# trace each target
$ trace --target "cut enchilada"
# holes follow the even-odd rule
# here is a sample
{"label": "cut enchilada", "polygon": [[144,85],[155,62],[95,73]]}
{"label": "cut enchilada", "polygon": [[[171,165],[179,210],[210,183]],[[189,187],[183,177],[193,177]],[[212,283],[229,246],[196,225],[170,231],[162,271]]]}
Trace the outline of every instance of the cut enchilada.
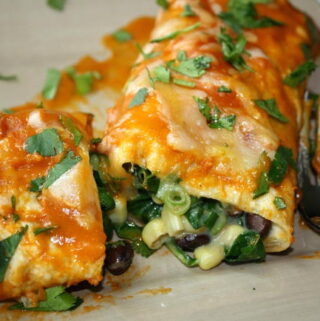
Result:
{"label": "cut enchilada", "polygon": [[[89,160],[89,142],[91,138],[90,115],[81,114],[72,116],[70,114],[46,110],[35,104],[0,115],[1,172],[1,194],[0,249],[3,257],[0,266],[1,277],[0,290],[0,299],[25,297],[24,303],[26,307],[34,306],[37,301],[45,298],[44,289],[60,285],[69,286],[86,280],[95,285],[102,280],[102,267],[105,255],[105,235],[103,231],[102,218],[98,194]],[[63,291],[58,286],[56,296]]]}
{"label": "cut enchilada", "polygon": [[[314,33],[319,32],[306,16],[292,7],[287,1],[280,0],[276,1],[189,1],[177,0],[168,2],[158,17],[150,42],[143,50],[151,56],[139,58],[124,91],[124,96],[108,114],[109,119],[106,134],[101,149],[109,155],[112,176],[124,176],[125,171],[134,176],[133,185],[130,179],[124,185],[124,190],[129,199],[129,211],[146,223],[144,237],[145,242],[152,248],[159,248],[165,241],[169,248],[174,249],[170,237],[178,238],[190,232],[197,234],[214,230],[206,244],[195,251],[195,255],[201,267],[207,268],[217,264],[225,257],[231,262],[238,262],[235,258],[228,258],[240,243],[247,245],[252,241],[260,254],[246,259],[260,260],[264,258],[261,248],[261,238],[267,252],[278,252],[287,249],[293,241],[293,216],[296,205],[295,197],[296,181],[295,162],[306,78],[315,68],[312,58],[318,50],[308,29],[312,28]],[[201,259],[210,261],[213,252],[220,258],[217,262],[208,264],[200,263]],[[238,260],[242,253],[240,247]]]}

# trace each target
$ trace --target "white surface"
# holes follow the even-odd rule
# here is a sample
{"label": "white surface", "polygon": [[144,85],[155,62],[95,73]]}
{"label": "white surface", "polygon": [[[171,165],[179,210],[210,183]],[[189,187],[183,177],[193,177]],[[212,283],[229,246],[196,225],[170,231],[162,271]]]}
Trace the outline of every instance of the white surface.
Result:
{"label": "white surface", "polygon": [[[121,290],[112,293],[107,285],[102,293],[106,295],[112,295],[115,303],[93,301],[87,291],[80,295],[86,295],[85,305],[102,307],[91,312],[84,312],[83,307],[71,313],[51,314],[47,316],[40,314],[24,314],[23,320],[96,320],[124,320],[141,321],[145,320],[202,321],[214,320],[223,321],[266,321],[275,320],[298,321],[320,321],[320,259],[309,260],[297,258],[298,255],[311,253],[320,249],[320,237],[310,231],[297,229],[296,234],[297,241],[293,246],[293,250],[288,256],[268,256],[266,263],[235,266],[222,265],[210,272],[203,272],[198,269],[187,269],[171,256],[158,254],[147,260],[135,258],[135,267],[140,272],[144,266],[151,266],[143,277],[134,276],[132,281],[128,281],[135,273],[134,268],[125,276]],[[19,83],[0,82],[0,108],[6,108],[25,102],[41,89],[47,69],[51,67],[61,68],[70,65],[86,54],[100,55],[105,53],[100,44],[101,36],[119,27],[136,16],[156,13],[156,7],[153,0],[68,0],[64,13],[52,11],[47,7],[44,0],[0,0],[0,72],[4,74],[19,74]],[[320,7],[315,0],[297,0],[293,1],[303,7],[319,20]],[[136,292],[146,289],[157,289],[161,287],[172,288],[171,293],[152,296]],[[18,320],[9,312],[0,316],[0,320]],[[134,298],[125,298],[131,294]]]}

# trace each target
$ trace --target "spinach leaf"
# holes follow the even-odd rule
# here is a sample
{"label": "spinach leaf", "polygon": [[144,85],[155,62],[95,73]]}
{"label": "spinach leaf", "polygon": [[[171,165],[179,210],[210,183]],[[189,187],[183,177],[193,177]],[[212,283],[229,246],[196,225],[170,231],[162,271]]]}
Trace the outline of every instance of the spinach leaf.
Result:
{"label": "spinach leaf", "polygon": [[49,100],[51,100],[55,97],[60,83],[61,77],[60,71],[56,69],[50,69],[47,71],[47,75],[44,87],[42,93],[43,97],[44,97]]}
{"label": "spinach leaf", "polygon": [[133,98],[130,103],[128,107],[131,108],[142,104],[145,100],[148,95],[148,89],[144,87],[144,88],[139,89],[138,91]]}
{"label": "spinach leaf", "polygon": [[254,100],[255,104],[261,108],[262,109],[266,111],[269,115],[283,123],[287,123],[288,121],[288,119],[282,114],[278,108],[277,103],[275,99],[268,99],[266,100]]}
{"label": "spinach leaf", "polygon": [[62,152],[64,148],[63,143],[57,131],[57,129],[53,128],[46,128],[41,133],[34,135],[30,137],[26,140],[25,149],[29,154],[37,153],[43,156],[54,156]]}
{"label": "spinach leaf", "polygon": [[220,43],[224,59],[229,63],[236,69],[239,71],[247,70],[252,71],[252,70],[247,64],[243,57],[244,54],[247,54],[245,48],[247,41],[245,37],[241,33],[235,40],[228,34],[227,34],[225,29],[221,27],[220,33],[218,36],[218,42]]}
{"label": "spinach leaf", "polygon": [[225,213],[225,211],[221,205],[220,201],[204,198],[198,198],[191,196],[191,205],[188,211],[184,214],[193,228],[198,229],[204,226],[210,230],[214,225],[220,215]]}
{"label": "spinach leaf", "polygon": [[65,287],[61,286],[55,286],[45,290],[46,298],[45,300],[39,302],[36,307],[27,307],[22,303],[17,303],[9,307],[9,310],[16,310],[37,311],[54,312],[67,311],[72,310],[78,307],[83,301],[81,298],[73,296],[73,295],[65,291]]}
{"label": "spinach leaf", "polygon": [[60,115],[59,118],[60,121],[65,128],[72,134],[74,141],[74,142],[77,147],[80,143],[83,137],[82,133],[81,132],[75,124],[73,120],[71,118],[64,115]]}
{"label": "spinach leaf", "polygon": [[283,82],[287,85],[294,88],[296,87],[308,77],[317,67],[317,65],[312,61],[310,60],[300,65],[291,73],[284,78]]}
{"label": "spinach leaf", "polygon": [[4,281],[5,275],[6,272],[12,258],[23,236],[27,230],[29,226],[25,226],[18,232],[0,241],[0,258],[1,256],[0,265],[0,283]]}
{"label": "spinach leaf", "polygon": [[128,201],[127,206],[128,212],[130,213],[142,222],[147,223],[155,218],[157,218],[161,217],[161,213],[163,206],[163,205],[155,203],[153,200],[151,195],[147,192],[143,190],[139,190],[139,194],[134,198]]}
{"label": "spinach leaf", "polygon": [[142,239],[142,227],[139,226],[133,222],[126,221],[125,223],[120,226],[116,226],[115,229],[118,236],[118,237],[129,240],[131,241],[132,249],[133,247],[134,251],[144,257],[148,257],[155,252],[149,248]]}
{"label": "spinach leaf", "polygon": [[186,266],[189,267],[194,267],[198,265],[198,264],[197,260],[186,253],[177,245],[174,239],[175,238],[171,238],[165,242],[165,244],[166,246],[175,257]]}
{"label": "spinach leaf", "polygon": [[240,263],[249,262],[253,261],[260,262],[264,260],[266,255],[264,246],[260,236],[257,232],[250,230],[238,236],[231,247],[232,248],[226,249],[225,262],[230,263]]}
{"label": "spinach leaf", "polygon": [[149,192],[156,194],[158,190],[160,183],[160,179],[153,175],[151,171],[138,165],[131,163],[124,163],[122,166],[126,171],[134,177],[133,186],[137,189],[144,189]]}

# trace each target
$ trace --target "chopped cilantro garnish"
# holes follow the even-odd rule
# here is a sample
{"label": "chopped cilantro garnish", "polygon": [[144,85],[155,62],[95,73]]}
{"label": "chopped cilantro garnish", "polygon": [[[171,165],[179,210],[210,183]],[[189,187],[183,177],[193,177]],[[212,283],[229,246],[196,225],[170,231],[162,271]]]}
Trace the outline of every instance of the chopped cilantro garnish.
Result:
{"label": "chopped cilantro garnish", "polygon": [[209,127],[212,128],[219,128],[226,129],[230,131],[232,131],[235,125],[236,117],[237,116],[233,114],[231,115],[226,115],[221,117],[221,112],[216,105],[213,109],[209,106],[209,102],[208,98],[205,100],[198,97],[193,97],[196,102],[201,113],[206,119]]}
{"label": "chopped cilantro garnish", "polygon": [[180,86],[192,88],[196,87],[196,83],[192,81],[184,80],[186,79],[173,78],[173,83]]}
{"label": "chopped cilantro garnish", "polygon": [[[207,56],[198,56],[196,57],[182,60],[179,65],[174,65],[174,61],[171,61],[167,64],[169,68],[177,72],[189,77],[194,78],[198,78],[205,74],[205,70],[211,67],[212,58]],[[180,58],[182,58],[181,55]]]}
{"label": "chopped cilantro garnish", "polygon": [[156,0],[156,3],[165,10],[167,10],[169,8],[169,4],[168,0]]}
{"label": "chopped cilantro garnish", "polygon": [[156,52],[152,51],[148,53],[145,53],[142,47],[139,43],[136,43],[136,46],[140,53],[143,57],[146,60],[154,58],[160,55],[160,52]]}
{"label": "chopped cilantro garnish", "polygon": [[314,43],[319,43],[320,39],[318,28],[315,24],[313,20],[308,16],[306,16],[306,23],[307,27],[310,37],[311,41]]}
{"label": "chopped cilantro garnish", "polygon": [[273,202],[276,207],[276,208],[281,210],[286,208],[287,206],[283,198],[281,197],[277,197],[279,196],[275,197],[274,201]]}
{"label": "chopped cilantro garnish", "polygon": [[80,143],[83,137],[82,133],[81,132],[75,124],[71,118],[64,115],[60,115],[59,118],[60,121],[65,128],[72,134],[75,145],[78,146]]}
{"label": "chopped cilantro garnish", "polygon": [[312,59],[312,55],[311,48],[308,44],[304,43],[301,43],[300,47],[302,51],[304,56],[307,61]]}
{"label": "chopped cilantro garnish", "polygon": [[54,229],[57,229],[57,226],[49,226],[45,227],[35,228],[33,231],[36,236],[42,233],[48,232]]}
{"label": "chopped cilantro garnish", "polygon": [[245,47],[247,42],[245,38],[242,34],[237,37],[237,39],[233,39],[229,34],[227,34],[224,28],[221,28],[221,32],[218,36],[218,40],[221,45],[223,55],[224,59],[228,62],[235,68],[240,71],[246,69],[252,71],[252,70],[246,63],[243,57],[243,54],[247,54]]}
{"label": "chopped cilantro garnish", "polygon": [[267,193],[268,193],[269,189],[269,183],[268,176],[267,172],[262,172],[260,175],[258,182],[258,185],[256,189],[253,194],[253,199],[255,199]]}
{"label": "chopped cilantro garnish", "polygon": [[232,93],[232,90],[229,88],[225,86],[221,86],[218,88],[218,92],[221,93]]}
{"label": "chopped cilantro garnish", "polygon": [[18,80],[18,79],[17,75],[6,75],[0,74],[0,80],[7,81],[14,81]]}
{"label": "chopped cilantro garnish", "polygon": [[194,24],[182,29],[171,33],[165,36],[151,40],[151,43],[155,43],[164,41],[173,39],[182,34],[185,33],[189,32],[199,27],[200,27],[201,23],[199,22],[198,22]]}
{"label": "chopped cilantro garnish", "polygon": [[60,83],[61,77],[60,71],[56,69],[50,69],[47,71],[47,75],[44,87],[42,93],[43,97],[44,97],[49,100],[53,99],[55,97]]}
{"label": "chopped cilantro garnish", "polygon": [[102,139],[100,138],[92,138],[91,140],[91,144],[96,145],[94,144],[98,144],[102,142]]}
{"label": "chopped cilantro garnish", "polygon": [[42,187],[46,180],[46,177],[44,176],[42,177],[40,177],[35,179],[30,182],[30,186],[29,190],[32,192],[40,192],[42,189]]}
{"label": "chopped cilantro garnish", "polygon": [[48,172],[48,174],[45,181],[43,185],[43,188],[47,188],[52,185],[55,181],[77,164],[77,163],[81,161],[81,157],[79,156],[75,156],[73,151],[68,151],[64,158],[58,163],[53,166]]}
{"label": "chopped cilantro garnish", "polygon": [[66,1],[67,0],[47,0],[47,5],[53,9],[59,11],[63,11]]}
{"label": "chopped cilantro garnish", "polygon": [[300,65],[291,73],[287,76],[285,77],[284,82],[287,85],[291,87],[296,87],[302,82],[315,70],[317,66],[314,62],[310,60]]}
{"label": "chopped cilantro garnish", "polygon": [[37,134],[30,137],[26,140],[25,149],[28,153],[32,154],[37,153],[43,156],[54,156],[62,152],[64,148],[63,144],[57,131],[57,129],[53,128],[48,128]]}
{"label": "chopped cilantro garnish", "polygon": [[121,30],[118,30],[113,33],[112,32],[112,36],[117,42],[122,43],[126,42],[132,39],[133,38],[132,35],[128,31],[120,29]]}
{"label": "chopped cilantro garnish", "polygon": [[25,226],[18,232],[0,241],[0,258],[1,256],[0,265],[0,283],[4,281],[6,271],[13,256],[23,236],[27,230],[29,226]]}
{"label": "chopped cilantro garnish", "polygon": [[267,3],[270,1],[262,0],[229,0],[228,5],[228,11],[220,13],[219,17],[235,31],[235,32],[240,33],[242,28],[263,28],[275,26],[282,26],[283,23],[268,17],[258,17],[258,16],[254,3]]}
{"label": "chopped cilantro garnish", "polygon": [[139,89],[137,93],[135,95],[131,101],[129,105],[129,108],[131,108],[142,104],[145,100],[148,94],[148,89],[144,87],[144,88]]}
{"label": "chopped cilantro garnish", "polygon": [[18,214],[14,213],[13,212],[12,217],[14,222],[18,222],[20,220],[20,216]]}
{"label": "chopped cilantro garnish", "polygon": [[255,104],[261,108],[262,109],[266,111],[269,115],[283,123],[287,123],[288,121],[288,119],[279,111],[276,100],[274,99],[269,99],[265,100],[254,100]]}
{"label": "chopped cilantro garnish", "polygon": [[193,10],[191,6],[188,4],[187,3],[184,7],[183,12],[182,11],[181,16],[186,17],[191,17],[196,16],[196,14]]}
{"label": "chopped cilantro garnish", "polygon": [[153,77],[155,81],[159,81],[165,83],[170,83],[171,74],[169,69],[164,66],[160,65],[160,66],[155,67],[153,71],[154,75],[154,77]]}
{"label": "chopped cilantro garnish", "polygon": [[65,287],[61,286],[56,286],[49,288],[45,289],[46,298],[38,303],[36,307],[29,307],[25,306],[22,302],[14,304],[9,307],[9,310],[17,310],[36,311],[55,312],[72,310],[78,307],[83,301],[81,298],[73,296],[73,295],[65,291]]}
{"label": "chopped cilantro garnish", "polygon": [[187,60],[187,56],[186,51],[182,50],[180,50],[177,55],[177,60],[181,62]]}
{"label": "chopped cilantro garnish", "polygon": [[1,110],[2,113],[7,114],[12,114],[15,112],[13,110],[5,108],[6,109]]}
{"label": "chopped cilantro garnish", "polygon": [[72,79],[74,80],[76,88],[78,94],[82,95],[86,95],[92,91],[93,83],[94,79],[101,79],[101,75],[99,72],[93,71],[82,73],[77,73],[74,67],[67,68],[67,72]]}
{"label": "chopped cilantro garnish", "polygon": [[12,195],[10,200],[11,202],[12,211],[14,212],[16,208],[16,196],[14,195]]}

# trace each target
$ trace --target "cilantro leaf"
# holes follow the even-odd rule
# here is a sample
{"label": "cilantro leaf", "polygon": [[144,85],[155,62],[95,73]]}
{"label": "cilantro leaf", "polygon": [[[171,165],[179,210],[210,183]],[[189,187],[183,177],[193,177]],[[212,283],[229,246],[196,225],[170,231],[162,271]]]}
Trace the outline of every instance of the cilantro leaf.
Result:
{"label": "cilantro leaf", "polygon": [[308,77],[317,67],[317,66],[314,62],[310,60],[298,66],[293,72],[286,76],[284,80],[283,80],[285,84],[291,87],[296,87]]}
{"label": "cilantro leaf", "polygon": [[276,207],[276,208],[281,210],[286,208],[287,206],[283,198],[281,197],[276,196],[273,202]]}
{"label": "cilantro leaf", "polygon": [[14,111],[10,109],[4,108],[6,109],[1,110],[2,113],[7,114],[12,114],[16,111]]}
{"label": "cilantro leaf", "polygon": [[83,301],[81,298],[73,296],[73,295],[65,291],[65,287],[61,286],[55,286],[45,290],[46,298],[45,300],[40,301],[36,307],[27,307],[22,303],[17,303],[9,307],[9,310],[17,310],[36,311],[55,312],[72,310],[78,307]]}
{"label": "cilantro leaf", "polygon": [[45,181],[43,185],[43,188],[47,188],[52,185],[55,181],[68,171],[79,162],[81,161],[81,157],[79,156],[75,156],[73,151],[68,151],[64,158],[58,163],[53,166],[48,172],[48,174]]}
{"label": "cilantro leaf", "polygon": [[18,79],[17,75],[6,75],[0,74],[0,80],[5,81],[17,81]]}
{"label": "cilantro leaf", "polygon": [[82,133],[81,132],[77,127],[71,118],[64,115],[60,115],[59,118],[60,121],[65,128],[72,134],[74,141],[74,142],[77,147],[80,143],[83,137]]}
{"label": "cilantro leaf", "polygon": [[77,73],[74,67],[68,67],[67,72],[72,79],[74,80],[76,88],[78,94],[83,95],[85,95],[91,92],[92,90],[93,85],[93,81],[96,79],[101,79],[101,74],[95,71],[91,71],[83,73]]}
{"label": "cilantro leaf", "polygon": [[44,87],[42,93],[43,97],[44,97],[49,100],[51,100],[55,97],[60,83],[61,77],[59,70],[55,69],[50,69],[47,71],[47,75]]}
{"label": "cilantro leaf", "polygon": [[226,129],[230,131],[232,131],[235,125],[236,119],[236,115],[232,114],[233,115],[226,115],[222,117],[219,115],[221,115],[221,111],[216,107],[213,108],[213,112],[209,105],[209,101],[207,97],[205,100],[198,97],[193,97],[196,102],[201,113],[206,119],[209,127],[212,128],[219,128]]}
{"label": "cilantro leaf", "polygon": [[186,17],[191,17],[196,16],[196,14],[193,10],[191,6],[188,4],[187,3],[184,7],[183,12],[182,11],[181,16]]}
{"label": "cilantro leaf", "polygon": [[112,36],[117,42],[122,43],[126,42],[132,39],[134,37],[128,31],[120,29],[121,30],[118,30],[113,33],[112,32]]}
{"label": "cilantro leaf", "polygon": [[233,67],[239,71],[246,69],[252,71],[252,70],[246,63],[242,55],[247,53],[245,47],[247,42],[245,37],[241,34],[234,40],[229,34],[227,34],[224,28],[221,28],[220,33],[218,36],[218,40],[221,46],[222,51],[224,59],[232,65]]}
{"label": "cilantro leaf", "polygon": [[269,181],[267,172],[262,172],[260,175],[258,182],[258,185],[256,189],[253,193],[253,199],[255,199],[267,193],[268,193],[269,189]]}
{"label": "cilantro leaf", "polygon": [[0,283],[4,281],[5,275],[6,272],[12,258],[23,236],[27,230],[29,226],[25,226],[18,232],[0,241],[0,258],[1,256],[0,265]]}
{"label": "cilantro leaf", "polygon": [[103,211],[110,210],[115,208],[115,202],[112,196],[106,189],[104,186],[98,186],[98,191],[100,203],[101,208]]}
{"label": "cilantro leaf", "polygon": [[40,192],[42,189],[42,187],[46,180],[46,177],[44,176],[40,177],[39,177],[35,179],[30,182],[30,186],[29,190],[32,192]]}
{"label": "cilantro leaf", "polygon": [[59,11],[63,11],[64,9],[64,5],[65,7],[66,0],[47,0],[47,5],[53,9]]}
{"label": "cilantro leaf", "polygon": [[256,231],[249,230],[238,236],[232,245],[231,248],[226,251],[226,255],[225,260],[228,263],[241,263],[253,261],[260,262],[264,260],[266,255],[264,246],[261,237]]}
{"label": "cilantro leaf", "polygon": [[232,90],[229,88],[225,86],[221,86],[218,88],[218,92],[221,93],[232,93]]}
{"label": "cilantro leaf", "polygon": [[147,258],[153,254],[154,252],[154,250],[150,249],[145,242],[141,239],[137,239],[137,240],[132,241],[131,245],[134,251],[140,255],[146,258]]}
{"label": "cilantro leaf", "polygon": [[32,154],[37,153],[43,156],[54,156],[62,152],[64,148],[63,144],[57,131],[55,128],[46,128],[41,133],[31,136],[26,140],[25,149],[28,153]]}
{"label": "cilantro leaf", "polygon": [[290,164],[293,168],[296,168],[296,164],[293,158],[293,153],[291,149],[280,145],[277,150],[274,158],[271,164],[268,174],[268,178],[269,182],[276,185],[281,183],[285,176],[288,168]]}
{"label": "cilantro leaf", "polygon": [[165,10],[166,10],[170,7],[169,6],[168,0],[156,0],[156,3]]}
{"label": "cilantro leaf", "polygon": [[184,79],[174,78],[173,81],[174,84],[181,86],[190,88],[194,88],[196,87],[196,83],[192,81],[189,81]]}
{"label": "cilantro leaf", "polygon": [[196,57],[182,60],[178,66],[174,65],[172,61],[168,63],[168,67],[173,70],[186,76],[193,78],[198,78],[205,74],[205,70],[211,67],[212,58],[207,56],[198,56]]}
{"label": "cilantro leaf", "polygon": [[319,43],[320,41],[320,37],[319,33],[318,28],[312,19],[308,16],[306,16],[306,23],[307,27],[310,37],[311,41],[314,43]]}
{"label": "cilantro leaf", "polygon": [[151,59],[156,57],[160,55],[160,52],[156,52],[152,51],[148,53],[145,53],[142,47],[139,43],[136,43],[136,46],[138,50],[145,60]]}
{"label": "cilantro leaf", "polygon": [[170,83],[171,75],[170,70],[164,66],[161,65],[156,67],[153,70],[154,75],[155,75],[154,79],[155,81],[159,81],[167,84]]}
{"label": "cilantro leaf", "polygon": [[43,233],[59,228],[56,226],[49,226],[47,227],[35,228],[33,231],[36,236],[42,233]]}
{"label": "cilantro leaf", "polygon": [[177,60],[181,62],[187,60],[187,56],[186,51],[182,50],[180,50],[177,55]]}
{"label": "cilantro leaf", "polygon": [[265,100],[254,100],[255,104],[261,108],[262,109],[266,111],[269,115],[283,123],[287,123],[288,121],[288,119],[279,111],[276,100],[274,99],[269,99]]}
{"label": "cilantro leaf", "polygon": [[92,138],[90,142],[90,143],[94,145],[98,144],[102,142],[102,138]]}
{"label": "cilantro leaf", "polygon": [[300,46],[301,49],[305,58],[307,61],[312,59],[312,53],[311,48],[308,44],[304,43],[301,43]]}
{"label": "cilantro leaf", "polygon": [[182,34],[185,33],[189,32],[201,26],[201,24],[202,23],[198,22],[194,24],[182,29],[171,33],[165,36],[151,40],[151,43],[155,43],[164,41],[173,39]]}
{"label": "cilantro leaf", "polygon": [[129,105],[129,108],[131,108],[142,104],[145,100],[148,94],[148,90],[145,86],[144,88],[139,89],[137,93],[135,95],[131,101]]}

